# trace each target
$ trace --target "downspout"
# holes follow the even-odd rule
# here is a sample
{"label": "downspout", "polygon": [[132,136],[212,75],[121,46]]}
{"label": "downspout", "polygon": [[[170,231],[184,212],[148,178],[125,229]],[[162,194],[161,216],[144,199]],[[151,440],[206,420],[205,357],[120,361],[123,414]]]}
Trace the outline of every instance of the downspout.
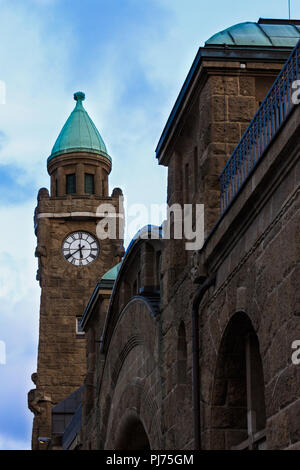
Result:
{"label": "downspout", "polygon": [[193,345],[192,357],[193,381],[192,379],[193,402],[193,414],[194,428],[195,450],[201,450],[201,432],[200,425],[201,427],[200,402],[200,375],[199,352],[199,317],[198,313],[200,304],[205,293],[211,286],[215,285],[216,277],[216,273],[214,272],[202,283],[196,292],[193,302],[192,311],[192,347]]}

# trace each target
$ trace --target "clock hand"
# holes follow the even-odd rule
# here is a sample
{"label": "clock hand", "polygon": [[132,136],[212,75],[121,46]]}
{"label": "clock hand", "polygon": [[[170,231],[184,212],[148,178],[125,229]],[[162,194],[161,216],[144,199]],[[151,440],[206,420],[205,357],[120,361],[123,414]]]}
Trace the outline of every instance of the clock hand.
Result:
{"label": "clock hand", "polygon": [[80,250],[82,249],[81,245],[76,251],[67,255],[66,254],[66,259],[68,259],[75,254]]}

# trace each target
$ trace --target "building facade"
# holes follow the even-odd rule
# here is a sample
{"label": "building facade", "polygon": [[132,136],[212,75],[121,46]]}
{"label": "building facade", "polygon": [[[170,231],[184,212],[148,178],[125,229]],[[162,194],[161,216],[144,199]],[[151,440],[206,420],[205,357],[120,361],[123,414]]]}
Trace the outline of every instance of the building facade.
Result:
{"label": "building facade", "polygon": [[[140,450],[145,449],[300,449],[299,401],[298,386],[300,375],[299,364],[292,358],[295,342],[300,340],[299,307],[299,201],[300,109],[292,99],[292,84],[300,75],[300,21],[262,20],[257,23],[241,23],[216,34],[200,48],[161,136],[156,152],[159,163],[168,167],[168,205],[204,204],[204,245],[198,251],[186,250],[186,239],[165,239],[159,227],[145,227],[130,244],[123,259],[105,274],[99,272],[98,283],[84,309],[81,322],[86,338],[86,371],[80,407],[80,420],[75,412],[57,445],[63,448]],[[170,216],[169,225],[174,227],[174,219]],[[52,430],[52,449],[55,440]]]}

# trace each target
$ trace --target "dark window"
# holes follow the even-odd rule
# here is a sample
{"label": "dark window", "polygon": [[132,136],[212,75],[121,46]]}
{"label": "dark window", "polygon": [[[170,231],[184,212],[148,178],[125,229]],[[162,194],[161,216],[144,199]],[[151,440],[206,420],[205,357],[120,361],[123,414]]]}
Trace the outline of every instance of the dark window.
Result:
{"label": "dark window", "polygon": [[76,193],[76,176],[75,174],[71,174],[66,176],[66,193],[68,194],[72,194]]}
{"label": "dark window", "polygon": [[[212,428],[218,429],[218,436],[223,434],[225,449],[240,450],[252,449],[259,450],[266,449],[266,416],[264,390],[264,379],[262,363],[260,353],[259,341],[249,318],[245,313],[239,312],[232,317],[224,333],[219,352],[212,398],[213,405],[212,412]],[[226,430],[224,424],[224,417],[226,417]]]}
{"label": "dark window", "polygon": [[55,196],[58,196],[58,181],[56,177],[55,182]]}
{"label": "dark window", "polygon": [[92,174],[85,174],[85,193],[90,194],[94,194],[94,175]]}
{"label": "dark window", "polygon": [[84,332],[81,326],[81,317],[76,317],[76,334],[79,335],[84,335]]}

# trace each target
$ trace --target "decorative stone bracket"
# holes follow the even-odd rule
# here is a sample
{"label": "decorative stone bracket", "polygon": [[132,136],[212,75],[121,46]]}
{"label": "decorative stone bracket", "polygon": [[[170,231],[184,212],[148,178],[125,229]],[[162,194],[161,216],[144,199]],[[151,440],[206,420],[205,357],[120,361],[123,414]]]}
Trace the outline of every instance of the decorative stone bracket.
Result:
{"label": "decorative stone bracket", "polygon": [[194,251],[192,256],[191,258],[191,262],[190,277],[193,283],[198,284],[202,283],[205,278],[206,280],[207,274],[207,270],[203,261],[201,253],[198,251]]}
{"label": "decorative stone bracket", "polygon": [[[51,397],[46,395],[42,392],[41,392],[36,389],[33,389],[28,392],[28,405],[29,409],[33,412],[35,416],[38,415],[42,414],[43,408],[43,403],[48,402],[52,403]],[[37,380],[37,373],[33,373],[31,376],[32,381],[36,386]]]}

